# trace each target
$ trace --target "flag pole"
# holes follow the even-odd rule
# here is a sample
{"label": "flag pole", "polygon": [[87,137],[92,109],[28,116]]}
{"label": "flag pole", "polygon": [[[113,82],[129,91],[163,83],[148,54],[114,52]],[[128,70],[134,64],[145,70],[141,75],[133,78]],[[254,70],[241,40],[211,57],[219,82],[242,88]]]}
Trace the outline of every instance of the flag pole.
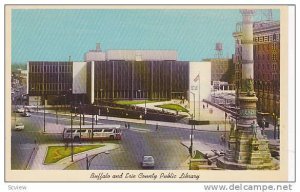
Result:
{"label": "flag pole", "polygon": [[201,101],[200,92],[201,94],[200,89],[200,72],[198,73],[199,79],[199,121],[200,121],[201,107]]}

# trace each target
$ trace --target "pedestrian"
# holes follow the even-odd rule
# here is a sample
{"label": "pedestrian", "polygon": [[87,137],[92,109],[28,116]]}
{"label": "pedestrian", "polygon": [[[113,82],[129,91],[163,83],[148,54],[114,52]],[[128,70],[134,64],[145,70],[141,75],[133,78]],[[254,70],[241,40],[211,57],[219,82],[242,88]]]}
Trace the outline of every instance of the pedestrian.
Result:
{"label": "pedestrian", "polygon": [[203,108],[204,110],[205,106],[203,103]]}
{"label": "pedestrian", "polygon": [[65,142],[65,150],[67,150],[68,146],[68,142]]}
{"label": "pedestrian", "polygon": [[130,124],[128,122],[127,127],[129,130],[130,128]]}
{"label": "pedestrian", "polygon": [[125,123],[125,127],[127,130],[127,123]]}
{"label": "pedestrian", "polygon": [[156,131],[158,131],[158,124],[156,124]]}
{"label": "pedestrian", "polygon": [[217,126],[217,131],[219,131],[219,123]]}
{"label": "pedestrian", "polygon": [[225,140],[225,138],[223,134],[220,136],[220,144],[224,144]]}
{"label": "pedestrian", "polygon": [[207,104],[207,109],[208,107],[208,102]]}

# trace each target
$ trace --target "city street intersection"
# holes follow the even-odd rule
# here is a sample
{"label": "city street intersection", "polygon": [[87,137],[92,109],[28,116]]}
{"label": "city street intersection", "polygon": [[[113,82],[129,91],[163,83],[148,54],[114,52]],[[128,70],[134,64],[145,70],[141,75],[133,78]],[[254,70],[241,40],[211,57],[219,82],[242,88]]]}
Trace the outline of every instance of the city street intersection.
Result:
{"label": "city street intersection", "polygon": [[[143,155],[152,155],[155,159],[155,169],[160,170],[166,170],[189,169],[188,162],[190,158],[188,149],[190,141],[191,125],[176,123],[153,121],[148,120],[146,125],[144,120],[128,119],[102,116],[98,119],[98,123],[107,124],[120,124],[122,128],[122,140],[118,141],[103,141],[103,144],[111,145],[115,145],[114,149],[109,149],[109,153],[96,152],[92,153],[87,151],[79,157],[72,163],[70,158],[64,159],[64,165],[60,164],[49,166],[36,165],[35,158],[44,159],[46,152],[46,146],[55,145],[64,145],[62,134],[65,125],[70,125],[70,114],[60,110],[56,119],[55,111],[46,111],[45,118],[45,132],[43,132],[43,111],[41,108],[38,112],[31,113],[31,117],[22,117],[18,114],[12,114],[12,125],[14,125],[15,120],[23,122],[26,128],[22,131],[15,131],[12,126],[12,137],[11,154],[12,169],[50,169],[75,169],[82,170],[86,169],[86,154],[93,158],[90,164],[90,169],[99,170],[133,170],[142,169],[140,165]],[[194,150],[203,150],[203,145],[212,147],[211,150],[216,149],[216,150],[225,149],[225,146],[220,143],[220,136],[224,134],[225,128],[224,124],[219,124],[219,130],[217,130],[218,124],[211,124],[209,125],[197,125],[193,136]],[[266,130],[267,137],[272,138],[273,136],[271,127]],[[85,116],[85,124],[91,124],[92,120],[90,116]],[[73,119],[74,124],[79,124],[79,115]],[[130,129],[125,128],[125,123],[130,123]],[[230,124],[227,124],[227,136],[229,133]],[[156,123],[160,127],[156,131]],[[44,150],[44,152],[35,151],[36,149],[40,150]],[[55,123],[58,119],[58,124]],[[83,146],[86,143],[82,142]],[[42,161],[37,162],[42,163]]]}

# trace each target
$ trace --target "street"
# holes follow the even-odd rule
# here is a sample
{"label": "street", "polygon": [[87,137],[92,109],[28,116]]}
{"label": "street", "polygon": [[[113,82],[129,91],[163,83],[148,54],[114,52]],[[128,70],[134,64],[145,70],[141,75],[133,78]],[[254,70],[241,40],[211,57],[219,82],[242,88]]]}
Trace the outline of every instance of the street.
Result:
{"label": "street", "polygon": [[[111,141],[117,143],[121,146],[107,154],[99,154],[91,161],[90,169],[109,170],[118,170],[127,169],[132,170],[141,169],[140,163],[144,155],[152,155],[155,160],[155,169],[163,170],[166,169],[174,170],[179,169],[188,169],[182,165],[189,157],[188,149],[180,142],[190,140],[190,129],[184,128],[178,128],[167,126],[160,126],[156,132],[156,125],[146,125],[142,123],[130,123],[130,129],[125,129],[124,122],[117,121],[109,119],[100,119],[97,123],[110,124],[120,124],[122,127],[122,141]],[[19,114],[12,114],[12,126],[15,120],[23,122],[26,128],[22,131],[16,131],[12,129],[12,154],[11,159],[12,165],[12,169],[24,169],[30,157],[35,142],[39,144],[55,144],[64,142],[61,135],[64,125],[70,125],[70,115],[58,115],[58,124],[56,124],[56,114],[52,114],[46,113],[46,133],[43,133],[43,110],[37,113],[32,113],[31,117],[23,117]],[[194,142],[200,141],[204,143],[215,144],[220,144],[219,136],[225,132],[212,130],[212,131],[194,130]],[[86,169],[86,160],[84,158],[65,169]],[[269,129],[264,132],[269,138],[273,138],[273,131]],[[73,119],[73,124],[79,124],[79,115]],[[91,118],[85,117],[86,124],[91,124]]]}

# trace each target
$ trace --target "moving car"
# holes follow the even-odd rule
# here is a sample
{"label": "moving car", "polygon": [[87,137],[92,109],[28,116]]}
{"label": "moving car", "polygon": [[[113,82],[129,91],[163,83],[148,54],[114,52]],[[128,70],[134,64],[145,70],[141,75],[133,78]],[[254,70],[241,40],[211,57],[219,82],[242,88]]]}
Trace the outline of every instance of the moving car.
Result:
{"label": "moving car", "polygon": [[30,117],[32,115],[30,113],[26,112],[22,113],[22,116],[25,117]]}
{"label": "moving car", "polygon": [[17,122],[15,126],[15,130],[18,131],[24,130],[24,124],[20,122]]}
{"label": "moving car", "polygon": [[141,163],[142,168],[154,168],[155,164],[155,162],[153,156],[143,156],[143,159]]}

